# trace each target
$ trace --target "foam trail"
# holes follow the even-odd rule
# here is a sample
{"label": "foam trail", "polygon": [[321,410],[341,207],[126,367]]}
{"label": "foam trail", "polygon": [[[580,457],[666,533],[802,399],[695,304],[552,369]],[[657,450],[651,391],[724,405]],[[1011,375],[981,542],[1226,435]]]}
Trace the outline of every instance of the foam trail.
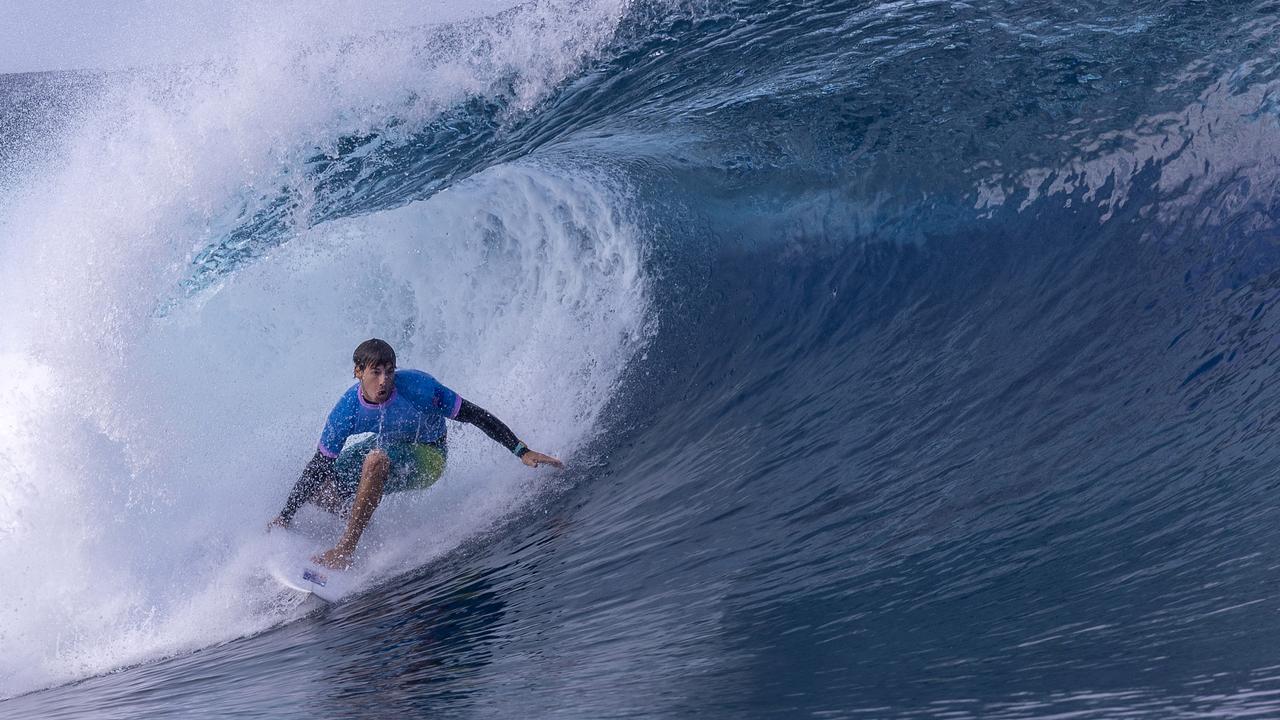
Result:
{"label": "foam trail", "polygon": [[[349,381],[346,360],[355,342],[375,334],[394,342],[405,366],[420,366],[499,415],[539,448],[568,455],[590,435],[614,381],[646,336],[647,298],[642,239],[626,215],[626,190],[607,178],[545,162],[497,167],[427,201],[376,214],[314,226],[300,219],[293,241],[226,279],[224,286],[158,319],[155,306],[173,296],[195,250],[224,232],[240,211],[287,183],[300,198],[309,192],[297,164],[320,143],[386,121],[390,106],[409,129],[461,95],[490,92],[496,78],[527,108],[604,40],[617,17],[618,6],[539,3],[474,29],[453,56],[403,52],[413,33],[341,43],[282,43],[236,60],[139,76],[108,93],[113,105],[78,118],[55,163],[6,205],[0,301],[25,310],[1,331],[0,364],[21,381],[6,389],[0,409],[0,565],[14,590],[0,598],[0,697],[252,633],[288,618],[296,610],[255,579],[261,534],[312,447],[325,411]],[[537,489],[519,465],[464,429],[456,435],[449,473],[431,493],[390,502],[369,534],[367,565],[378,577],[423,562],[485,526]],[[512,22],[544,22],[540,39],[508,34]]]}

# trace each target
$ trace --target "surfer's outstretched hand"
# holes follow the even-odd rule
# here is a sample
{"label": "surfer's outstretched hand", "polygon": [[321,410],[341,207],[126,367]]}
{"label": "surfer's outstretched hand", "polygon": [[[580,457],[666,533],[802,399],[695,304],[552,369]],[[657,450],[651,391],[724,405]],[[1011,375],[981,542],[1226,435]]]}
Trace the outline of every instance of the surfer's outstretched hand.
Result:
{"label": "surfer's outstretched hand", "polygon": [[537,467],[544,464],[559,468],[564,468],[563,463],[557,458],[541,453],[530,450],[521,456],[521,460],[526,466],[533,467]]}

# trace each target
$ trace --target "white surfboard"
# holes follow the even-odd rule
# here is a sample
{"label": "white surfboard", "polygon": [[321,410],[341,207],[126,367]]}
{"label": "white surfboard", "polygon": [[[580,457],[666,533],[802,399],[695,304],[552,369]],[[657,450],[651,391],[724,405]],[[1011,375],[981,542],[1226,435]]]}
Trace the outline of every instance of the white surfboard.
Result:
{"label": "white surfboard", "polygon": [[265,566],[271,576],[282,585],[297,592],[310,594],[328,603],[335,603],[351,593],[356,587],[355,576],[349,571],[332,570],[315,563],[311,558],[325,549],[314,546],[304,537],[287,530],[277,530],[274,534],[274,549],[264,560]]}
{"label": "white surfboard", "polygon": [[353,585],[351,576],[346,572],[322,567],[313,563],[305,563],[298,569],[298,575],[303,586],[318,598],[330,603],[336,603],[351,592]]}
{"label": "white surfboard", "polygon": [[292,561],[273,558],[268,564],[268,569],[272,577],[283,586],[298,592],[311,594],[328,603],[336,603],[352,592],[356,584],[351,574],[347,571],[333,570],[308,561]]}

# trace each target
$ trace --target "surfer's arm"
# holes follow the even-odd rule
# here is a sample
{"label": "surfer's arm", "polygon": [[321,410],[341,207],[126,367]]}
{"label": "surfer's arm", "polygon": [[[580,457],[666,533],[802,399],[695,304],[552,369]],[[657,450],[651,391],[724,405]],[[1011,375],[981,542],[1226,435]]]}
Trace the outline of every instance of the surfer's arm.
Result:
{"label": "surfer's arm", "polygon": [[283,509],[273,524],[281,526],[287,526],[299,508],[314,496],[328,482],[336,482],[335,459],[327,456],[318,449],[315,454],[304,469],[300,477],[286,501]]}
{"label": "surfer's arm", "polygon": [[532,450],[520,440],[505,423],[484,409],[462,398],[454,420],[474,425],[496,442],[517,456],[525,464],[535,468],[541,464],[548,464],[558,467],[564,466],[558,459]]}

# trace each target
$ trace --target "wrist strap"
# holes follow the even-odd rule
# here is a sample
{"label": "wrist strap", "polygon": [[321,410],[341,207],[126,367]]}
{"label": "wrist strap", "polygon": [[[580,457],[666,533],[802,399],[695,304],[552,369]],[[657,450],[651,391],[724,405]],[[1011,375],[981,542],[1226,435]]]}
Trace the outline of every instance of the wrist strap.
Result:
{"label": "wrist strap", "polygon": [[525,453],[529,452],[529,448],[521,441],[512,449],[512,453],[518,457],[522,457]]}

